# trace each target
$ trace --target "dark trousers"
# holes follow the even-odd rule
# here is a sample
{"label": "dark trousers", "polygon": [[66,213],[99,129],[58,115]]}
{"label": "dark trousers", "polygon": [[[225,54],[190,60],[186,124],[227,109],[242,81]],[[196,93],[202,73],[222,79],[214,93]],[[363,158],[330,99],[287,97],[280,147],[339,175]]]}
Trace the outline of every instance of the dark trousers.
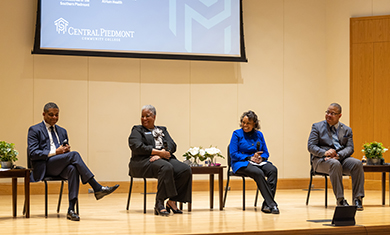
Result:
{"label": "dark trousers", "polygon": [[348,157],[341,161],[335,159],[331,159],[325,160],[321,158],[317,158],[313,159],[313,163],[316,167],[316,171],[319,172],[328,174],[332,184],[332,186],[336,199],[344,198],[344,189],[342,180],[343,178],[343,174],[350,175],[352,179],[352,183],[353,199],[360,197],[364,197],[364,171],[363,166],[361,161],[352,157]]}
{"label": "dark trousers", "polygon": [[66,153],[62,154],[53,156],[48,158],[46,164],[46,176],[59,176],[67,180],[68,180],[68,188],[69,194],[68,193],[69,201],[78,197],[80,176],[83,184],[85,184],[90,179],[94,176],[86,165],[78,152],[73,151]]}
{"label": "dark trousers", "polygon": [[[164,200],[168,198],[171,200],[185,203],[186,202],[192,202],[192,174],[191,169],[188,165],[183,163],[179,161],[176,158],[172,157],[168,160],[164,159],[160,159],[152,162],[147,161],[143,168],[143,177],[153,178],[157,178],[158,182],[156,200]],[[132,165],[130,162],[130,168]]]}
{"label": "dark trousers", "polygon": [[[249,163],[247,167],[243,167],[237,170],[237,173],[245,174],[252,178],[256,182],[257,186],[261,193],[265,201],[266,205],[271,206],[278,206],[274,199],[276,191],[277,181],[277,169],[271,162],[267,162],[267,164],[260,166],[256,166]],[[267,177],[267,180],[264,178]]]}

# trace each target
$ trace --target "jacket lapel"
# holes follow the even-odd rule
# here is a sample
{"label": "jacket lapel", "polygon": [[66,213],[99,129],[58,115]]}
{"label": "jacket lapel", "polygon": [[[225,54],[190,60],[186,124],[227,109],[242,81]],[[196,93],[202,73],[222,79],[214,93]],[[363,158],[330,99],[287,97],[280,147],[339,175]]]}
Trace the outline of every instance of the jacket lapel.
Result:
{"label": "jacket lapel", "polygon": [[340,123],[340,126],[338,132],[338,138],[341,145],[344,145],[341,143],[341,139],[342,140],[344,136],[346,131],[343,125]]}
{"label": "jacket lapel", "polygon": [[155,147],[155,143],[154,138],[151,131],[146,128],[142,126],[143,131],[145,136],[146,141],[147,139],[148,144],[153,145],[153,147]]}
{"label": "jacket lapel", "polygon": [[47,130],[46,126],[44,122],[45,121],[42,121],[40,126],[43,137],[48,143],[49,141],[49,147],[50,145],[50,141]]}

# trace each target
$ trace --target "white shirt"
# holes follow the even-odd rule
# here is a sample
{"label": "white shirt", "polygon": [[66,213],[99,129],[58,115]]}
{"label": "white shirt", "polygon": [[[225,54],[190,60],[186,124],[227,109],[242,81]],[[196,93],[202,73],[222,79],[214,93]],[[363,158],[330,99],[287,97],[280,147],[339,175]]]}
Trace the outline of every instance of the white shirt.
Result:
{"label": "white shirt", "polygon": [[[48,134],[50,141],[50,151],[48,155],[48,157],[50,157],[56,155],[56,147],[54,143],[50,128],[51,126],[47,123],[44,121],[45,124],[47,129]],[[56,131],[56,128],[53,127],[54,132],[55,132],[58,143],[59,143],[59,140],[58,135]]]}

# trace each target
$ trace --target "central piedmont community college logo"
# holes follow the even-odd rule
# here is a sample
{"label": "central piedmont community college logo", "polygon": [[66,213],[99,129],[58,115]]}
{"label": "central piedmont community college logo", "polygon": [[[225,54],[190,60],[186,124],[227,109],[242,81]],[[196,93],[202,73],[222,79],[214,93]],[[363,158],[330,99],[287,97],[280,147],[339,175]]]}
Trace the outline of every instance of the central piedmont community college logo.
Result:
{"label": "central piedmont community college logo", "polygon": [[56,27],[56,30],[60,35],[61,31],[64,35],[67,30],[67,27],[69,23],[64,19],[63,18],[59,18],[59,19],[54,22],[54,23]]}

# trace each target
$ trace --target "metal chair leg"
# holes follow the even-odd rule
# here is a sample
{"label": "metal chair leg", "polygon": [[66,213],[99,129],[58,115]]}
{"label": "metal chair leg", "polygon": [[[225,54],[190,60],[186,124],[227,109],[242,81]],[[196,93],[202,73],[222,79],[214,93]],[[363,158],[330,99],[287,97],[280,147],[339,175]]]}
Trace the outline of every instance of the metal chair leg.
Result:
{"label": "metal chair leg", "polygon": [[144,213],[146,213],[146,201],[147,187],[146,178],[142,178],[144,179]]}
{"label": "metal chair leg", "polygon": [[79,216],[79,204],[77,199],[76,204],[76,212]]}
{"label": "metal chair leg", "polygon": [[227,178],[227,180],[226,184],[224,197],[223,202],[223,207],[225,207],[227,195],[227,193],[229,189],[229,182],[230,178],[228,173]]}
{"label": "metal chair leg", "polygon": [[257,207],[257,203],[258,199],[259,190],[257,187],[256,191],[256,195],[255,198],[254,207]]}
{"label": "metal chair leg", "polygon": [[328,182],[326,174],[325,176],[325,208],[327,208],[328,200],[327,195],[328,197]]}
{"label": "metal chair leg", "polygon": [[127,205],[126,210],[129,210],[130,201],[132,189],[133,183],[133,177],[131,176],[130,180],[130,184],[128,196]]}
{"label": "metal chair leg", "polygon": [[61,186],[60,190],[58,203],[57,208],[57,213],[59,213],[60,209],[61,202],[62,198],[63,189],[64,183],[64,181],[61,181]]}
{"label": "metal chair leg", "polygon": [[45,217],[49,216],[48,215],[48,192],[47,181],[44,181],[45,185]]}
{"label": "metal chair leg", "polygon": [[245,212],[245,177],[242,177],[243,181],[243,209]]}
{"label": "metal chair leg", "polygon": [[308,188],[308,192],[306,201],[306,205],[308,205],[310,196],[311,189],[313,176],[311,173],[310,178],[310,180]]}

